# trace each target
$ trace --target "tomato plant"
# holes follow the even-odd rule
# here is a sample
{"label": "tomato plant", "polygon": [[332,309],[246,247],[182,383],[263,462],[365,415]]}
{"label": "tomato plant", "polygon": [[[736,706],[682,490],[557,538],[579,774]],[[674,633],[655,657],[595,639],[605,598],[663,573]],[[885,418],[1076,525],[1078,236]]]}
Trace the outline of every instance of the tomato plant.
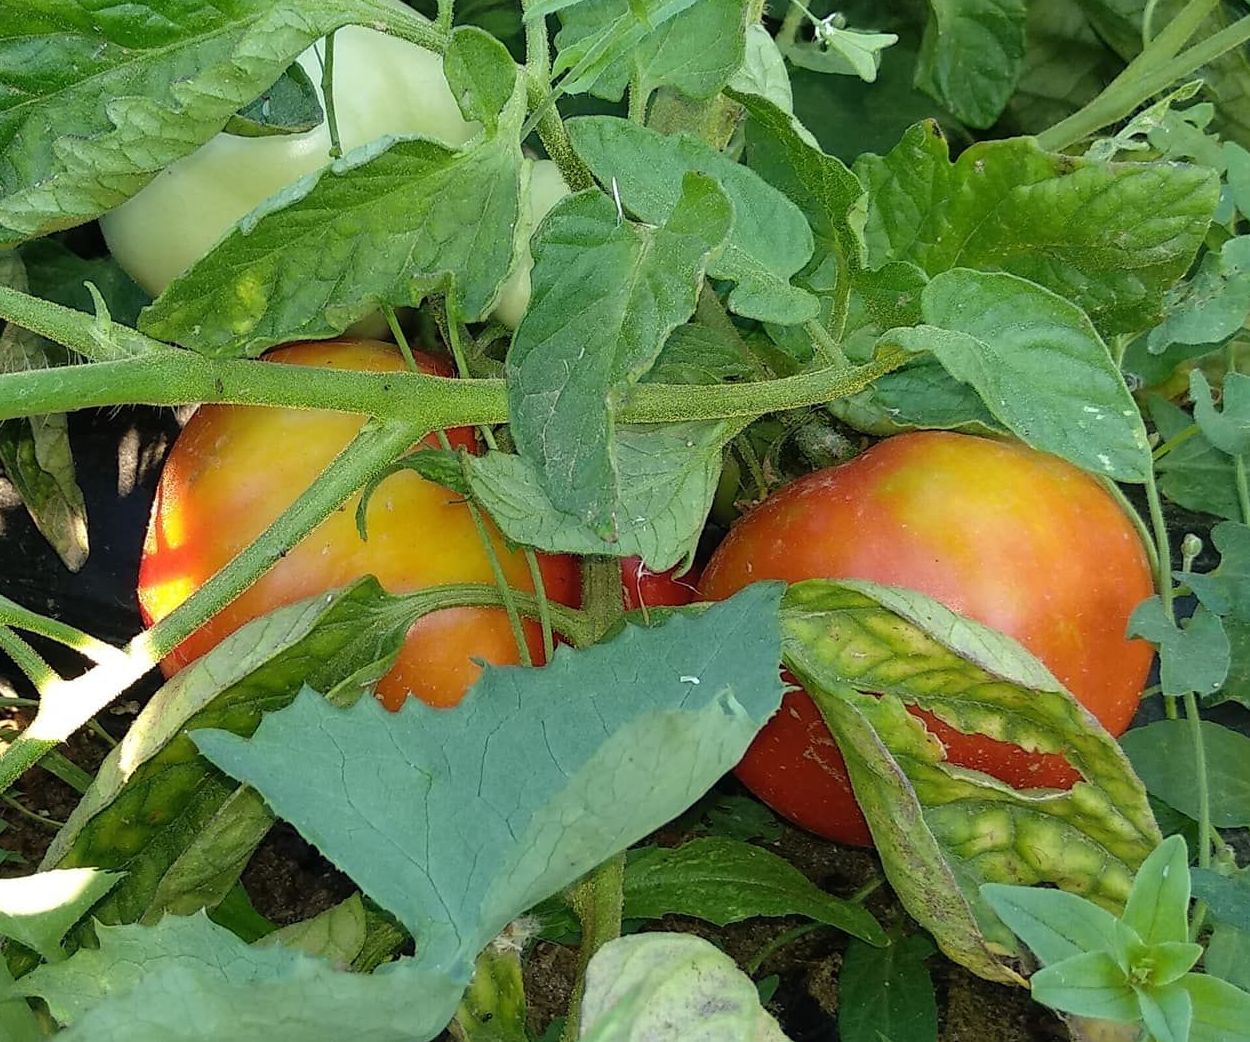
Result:
{"label": "tomato plant", "polygon": [[[138,601],[148,624],[165,617],[250,542],[305,490],[362,425],[360,417],[332,412],[204,406],[190,419],[171,452],[162,475],[145,542],[139,578]],[[354,501],[335,513],[245,593],[169,654],[161,665],[170,674],[198,658],[246,622],[276,608],[372,574],[391,592],[402,593],[450,582],[494,582],[489,560],[463,497],[408,471],[389,475],[373,492],[365,517],[367,540],[359,539]],[[388,708],[397,709],[410,690],[434,706],[456,704],[480,672],[474,658],[507,665],[520,660],[504,609],[451,607],[415,622],[392,670],[378,683],[378,696]],[[292,345],[270,353],[270,363],[387,372],[405,370],[405,360],[396,346],[374,341],[327,341]],[[548,596],[575,605],[579,596],[577,563],[569,557],[543,555],[540,564]],[[493,547],[509,583],[530,593],[533,588],[525,561],[492,530]],[[541,662],[542,646],[537,622],[523,622],[532,657]],[[415,354],[421,371],[449,375],[448,366],[428,354]],[[453,444],[468,449],[475,443],[471,430],[449,431]]]}
{"label": "tomato plant", "polygon": [[[855,578],[919,590],[958,612],[1012,636],[1033,652],[1113,735],[1122,734],[1135,712],[1153,654],[1149,644],[1124,637],[1132,611],[1153,589],[1152,573],[1136,530],[1115,500],[1092,478],[1063,461],[1017,444],[929,431],[886,439],[847,464],[814,472],[781,489],[737,523],[709,561],[700,586],[707,598],[719,599],[759,579]],[[754,792],[791,820],[830,838],[867,845],[872,839],[851,793],[845,765],[813,701],[801,689],[788,694],[782,710],[761,733],[736,772]],[[945,745],[950,762],[987,772],[1017,787],[1068,787],[1079,777],[1061,756],[1036,754],[980,735],[963,734],[927,713],[916,711]]]}

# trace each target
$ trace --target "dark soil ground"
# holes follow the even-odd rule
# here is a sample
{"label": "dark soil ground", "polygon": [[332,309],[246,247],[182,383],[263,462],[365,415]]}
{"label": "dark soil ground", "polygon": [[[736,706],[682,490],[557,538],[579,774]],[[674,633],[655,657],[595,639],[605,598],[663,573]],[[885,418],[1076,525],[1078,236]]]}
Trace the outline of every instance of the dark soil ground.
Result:
{"label": "dark soil ground", "polygon": [[[91,519],[92,555],[84,571],[75,577],[65,571],[0,482],[0,593],[113,641],[122,642],[140,628],[132,593],[137,561],[157,464],[177,425],[172,414],[127,410],[72,418],[71,431]],[[1065,1026],[1029,1000],[1025,991],[985,983],[937,956],[930,963],[939,1003],[942,1042],[1047,1042],[1069,1038]],[[777,975],[780,983],[768,1006],[793,1042],[832,1042],[836,1037],[839,971],[846,938],[834,929],[820,928],[779,949],[764,960],[757,976]],[[352,884],[291,829],[279,825],[260,848],[242,878],[256,909],[279,925],[309,918],[351,894]],[[1,877],[34,871],[55,830],[26,812],[62,822],[78,800],[73,788],[39,767],[22,778],[16,797],[24,810],[0,804]],[[773,848],[828,892],[849,896],[880,871],[873,853],[841,847],[787,826]],[[540,941],[527,956],[526,977],[532,1027],[538,1032],[566,1009],[576,964],[575,951],[557,944]],[[694,932],[711,940],[744,965],[800,920],[756,920],[722,929],[694,920],[671,917],[650,927]],[[100,720],[113,736],[122,735],[143,699],[155,689],[157,678],[152,677]],[[91,773],[109,749],[105,739],[85,731],[67,744],[66,756]],[[867,905],[887,926],[905,916],[886,887],[869,896]],[[0,710],[0,732],[21,722],[25,710]],[[0,691],[7,680],[19,695],[28,693],[17,679],[5,676],[0,662]],[[655,839],[671,845],[684,837],[670,828]],[[729,779],[721,785],[738,792]]]}

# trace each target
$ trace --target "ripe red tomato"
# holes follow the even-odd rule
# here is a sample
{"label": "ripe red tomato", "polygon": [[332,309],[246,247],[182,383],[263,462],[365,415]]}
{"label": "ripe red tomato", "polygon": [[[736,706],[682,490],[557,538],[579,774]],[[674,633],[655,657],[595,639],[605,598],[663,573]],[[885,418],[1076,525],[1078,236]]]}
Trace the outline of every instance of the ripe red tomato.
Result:
{"label": "ripe red tomato", "polygon": [[[1149,562],[1133,525],[1098,482],[1066,462],[1018,444],[941,432],[922,432],[888,438],[847,464],[811,473],[774,494],[733,528],[705,569],[700,589],[707,599],[723,599],[751,582],[765,579],[856,578],[919,590],[957,612],[1011,635],[1043,661],[1114,736],[1123,732],[1134,714],[1152,657],[1149,644],[1124,639],[1128,617],[1139,602],[1154,592]],[[844,763],[813,701],[801,690],[790,693],[737,769],[740,778],[766,803],[801,826],[842,842],[870,845],[872,839],[850,789]],[[983,736],[963,735],[925,713],[915,711],[946,746],[950,762],[982,770],[1018,787],[1070,787],[1079,776],[1061,756],[1042,756]]]}
{"label": "ripe red tomato", "polygon": [[[146,623],[164,618],[280,515],[353,437],[363,423],[360,416],[335,412],[204,405],[191,417],[165,464],[147,533],[140,571],[138,597]],[[367,508],[367,541],[361,542],[355,527],[356,497],[343,506],[242,595],[170,654],[161,666],[168,675],[196,659],[250,619],[373,573],[387,590],[398,594],[450,582],[494,582],[489,562],[468,509],[459,496],[408,471],[390,476],[376,488]],[[472,658],[506,665],[519,661],[512,630],[502,608],[456,608],[425,616],[412,627],[395,665],[377,686],[378,696],[389,709],[398,709],[409,691],[435,706],[457,704],[481,671]],[[266,355],[270,362],[375,371],[402,371],[406,363],[396,346],[373,341],[324,341],[290,345]],[[579,567],[572,557],[544,556],[539,559],[546,589],[552,600],[575,605],[579,599]],[[509,550],[496,532],[493,541],[509,583],[520,590],[533,591],[529,571],[521,553]],[[526,635],[535,663],[543,660],[539,625],[526,621]],[[417,355],[422,371],[450,375],[450,371],[428,355]],[[470,430],[448,432],[454,444],[472,447]]]}
{"label": "ripe red tomato", "polygon": [[631,557],[622,560],[623,600],[627,611],[663,606],[681,606],[691,603],[698,595],[696,574],[692,571],[678,578],[672,570],[661,572],[653,572],[646,567],[641,558]]}

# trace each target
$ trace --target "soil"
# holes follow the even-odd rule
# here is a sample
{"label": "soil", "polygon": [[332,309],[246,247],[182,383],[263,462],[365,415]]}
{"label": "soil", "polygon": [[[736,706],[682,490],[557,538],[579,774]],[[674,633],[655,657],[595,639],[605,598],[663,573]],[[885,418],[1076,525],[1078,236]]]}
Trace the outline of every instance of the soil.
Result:
{"label": "soil", "polygon": [[[79,576],[70,576],[30,524],[24,510],[0,489],[0,534],[5,567],[0,568],[0,593],[113,641],[122,642],[141,628],[132,594],[141,540],[160,457],[179,425],[170,411],[122,410],[71,417],[71,434],[91,521],[92,555]],[[987,983],[936,956],[929,961],[939,1001],[941,1042],[1050,1042],[1070,1037],[1062,1023],[1028,999],[1027,991]],[[847,938],[832,928],[819,928],[780,948],[762,962],[757,977],[778,976],[778,987],[767,1005],[793,1042],[827,1042],[836,1037],[839,970]],[[280,926],[315,915],[351,894],[353,885],[287,825],[273,829],[244,874],[243,882],[258,911]],[[848,896],[880,872],[872,852],[837,846],[787,826],[772,848],[827,891]],[[577,963],[574,949],[539,941],[528,954],[525,972],[531,1027],[538,1034],[566,1010]],[[743,964],[804,919],[755,920],[720,929],[690,918],[669,917],[646,928],[689,931],[709,939]],[[0,805],[0,848],[10,854],[0,861],[0,876],[22,875],[35,869],[55,830],[7,805]],[[74,789],[38,766],[21,779],[17,797],[26,809],[62,822],[78,800]],[[119,737],[160,680],[153,674],[100,720],[107,731]],[[84,731],[63,748],[67,758],[92,773],[109,750],[106,740]],[[886,887],[868,897],[867,906],[886,926],[907,919]],[[32,694],[21,678],[5,677],[0,663],[0,687],[23,696]],[[29,710],[2,709],[0,729],[25,723]],[[41,645],[58,669],[72,670],[81,667]],[[658,833],[654,840],[671,846],[684,836],[671,827]],[[732,779],[721,786],[739,792]]]}

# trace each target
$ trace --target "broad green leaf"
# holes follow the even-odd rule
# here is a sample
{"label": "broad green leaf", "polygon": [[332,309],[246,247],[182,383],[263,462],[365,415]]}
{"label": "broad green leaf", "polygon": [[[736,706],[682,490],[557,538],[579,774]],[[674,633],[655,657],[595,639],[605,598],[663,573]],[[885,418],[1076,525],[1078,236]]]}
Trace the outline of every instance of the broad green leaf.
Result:
{"label": "broad green leaf", "polygon": [[1243,870],[1231,877],[1210,870],[1194,867],[1191,872],[1194,897],[1206,902],[1211,916],[1217,920],[1244,931],[1250,931],[1250,880]]}
{"label": "broad green leaf", "polygon": [[885,50],[898,42],[896,34],[837,27],[825,20],[816,24],[815,37],[812,41],[788,40],[780,44],[783,53],[795,66],[822,73],[855,76],[869,84],[876,81]]}
{"label": "broad green leaf", "polygon": [[721,795],[709,807],[706,814],[707,828],[711,833],[745,841],[758,839],[766,842],[775,842],[781,839],[783,832],[781,824],[773,813],[761,802],[747,796]]}
{"label": "broad green leaf", "polygon": [[1211,541],[1222,556],[1219,566],[1211,572],[1204,574],[1186,574],[1184,580],[1190,582],[1192,589],[1206,608],[1221,616],[1231,616],[1244,621],[1250,621],[1250,526],[1236,522],[1225,520],[1211,530]]}
{"label": "broad green leaf", "polygon": [[875,946],[887,943],[885,934],[864,907],[826,894],[783,858],[759,847],[732,839],[712,837],[693,840],[677,848],[647,847],[630,853],[625,873],[624,898],[625,917],[655,919],[668,914],[690,915],[721,926],[758,916],[800,915],[834,927]]}
{"label": "broad green leaf", "polygon": [[760,367],[740,338],[697,323],[689,323],[675,329],[666,341],[655,363],[640,381],[673,384],[713,384],[727,381],[749,379],[759,374]]}
{"label": "broad green leaf", "polygon": [[227,133],[245,137],[260,137],[304,133],[317,127],[325,118],[319,95],[302,66],[295,61],[283,73],[276,82],[232,116],[223,129]]}
{"label": "broad green leaf", "polygon": [[754,983],[738,969],[733,960],[705,939],[686,934],[650,933],[619,938],[601,947],[587,967],[579,1042],[629,1042],[636,1039],[665,1042],[788,1042],[775,1021],[762,1007]]}
{"label": "broad green leaf", "polygon": [[93,784],[52,843],[42,865],[46,868],[90,865],[126,871],[126,877],[94,914],[104,922],[152,921],[171,908],[185,913],[217,902],[232,885],[271,822],[258,800],[244,796],[223,815],[222,808],[237,786],[197,755],[186,729],[211,725],[251,733],[264,713],[289,704],[304,683],[324,692],[349,679],[360,688],[387,669],[416,613],[411,600],[388,597],[371,578],[328,599],[323,596],[282,609],[245,626],[196,663],[165,684],[131,726],[124,740],[106,759]]}
{"label": "broad green leaf", "polygon": [[1222,619],[1225,632],[1229,642],[1230,658],[1228,673],[1223,685],[1219,691],[1203,700],[1204,706],[1216,705],[1226,701],[1234,701],[1250,708],[1250,622],[1232,616]]}
{"label": "broad green leaf", "polygon": [[[78,571],[86,561],[89,547],[85,503],[77,481],[65,414],[59,413],[0,422],[0,467],[38,528],[70,571]],[[56,361],[66,362],[64,350],[58,345],[11,322],[0,331],[0,372],[47,368]],[[0,252],[0,284],[25,293],[32,289],[25,259],[14,250]]]}
{"label": "broad green leaf", "polygon": [[1190,395],[1194,403],[1194,417],[1206,439],[1222,452],[1232,456],[1244,455],[1250,451],[1250,376],[1234,372],[1225,375],[1222,391],[1222,409],[1217,410],[1214,405],[1211,390],[1204,373],[1196,368],[1190,372]]}
{"label": "broad green leaf", "polygon": [[[1199,816],[1197,777],[1191,725],[1188,721],[1164,720],[1128,731],[1119,741],[1149,792],[1196,820]],[[1250,825],[1250,774],[1245,770],[1250,758],[1250,738],[1205,719],[1201,724],[1211,802],[1211,822],[1217,829]]]}
{"label": "broad green leaf", "polygon": [[[1217,449],[1199,433],[1164,455],[1156,465],[1161,492],[1170,500],[1188,509],[1231,519],[1242,520],[1237,494],[1233,460]],[[1192,423],[1190,416],[1176,405],[1158,396],[1151,396],[1147,403],[1151,418],[1164,439],[1173,438]]]}
{"label": "broad green leaf", "polygon": [[[0,1036],[8,1042],[41,1042],[46,1036],[33,1011],[22,997],[13,998],[0,998]],[[12,994],[13,979],[6,961],[0,958],[0,997]]]}
{"label": "broad green leaf", "polygon": [[141,309],[150,302],[150,298],[120,267],[111,257],[83,258],[72,252],[56,239],[40,239],[23,244],[17,252],[25,266],[31,294],[79,311],[95,313],[97,309],[95,299],[87,287],[88,282],[95,286],[113,322],[131,326],[136,326]]}
{"label": "broad green leaf", "polygon": [[[617,50],[618,57],[604,68],[593,81],[583,76],[564,89],[572,94],[586,90],[598,97],[618,102],[632,82],[645,97],[662,87],[671,87],[690,97],[700,99],[714,97],[741,66],[745,57],[746,5],[743,0],[696,0],[680,12],[654,26],[629,48]],[[592,38],[606,26],[630,17],[631,0],[586,0],[561,12],[562,28],[555,40],[560,53],[580,53],[584,41]]]}
{"label": "broad green leaf", "polygon": [[1192,692],[1205,695],[1218,690],[1227,676],[1230,662],[1230,644],[1220,618],[1201,604],[1191,617],[1177,623],[1164,608],[1159,597],[1155,596],[1139,605],[1129,620],[1128,635],[1145,638],[1158,646],[1160,661],[1160,679],[1163,692],[1170,696],[1179,696]]}
{"label": "broad green leaf", "polygon": [[1025,59],[1026,0],[930,0],[931,15],[925,31],[915,82],[970,127],[987,128],[997,120],[1015,90]]}
{"label": "broad green leaf", "polygon": [[416,306],[431,291],[445,291],[458,314],[473,320],[489,311],[512,262],[512,229],[518,220],[522,155],[515,137],[502,130],[461,152],[424,138],[384,139],[358,149],[275,195],[247,216],[190,272],[175,279],[143,316],[140,326],[149,334],[214,356],[257,355],[278,342],[336,335],[383,304]]}
{"label": "broad green leaf", "polygon": [[669,334],[692,315],[704,273],[724,242],[733,217],[728,199],[709,176],[687,173],[680,198],[659,228],[621,221],[611,199],[593,190],[566,198],[550,213],[531,242],[534,261],[531,304],[515,335],[506,361],[512,435],[522,456],[533,465],[552,506],[610,542],[617,538],[631,519],[613,515],[621,493],[612,411],[615,404],[654,362]]}
{"label": "broad green leaf", "polygon": [[458,976],[430,974],[408,959],[374,975],[339,972],[325,962],[280,946],[251,947],[201,914],[188,918],[167,917],[155,926],[130,925],[99,928],[100,948],[81,950],[66,962],[42,967],[20,979],[19,990],[45,998],[57,1019],[72,1026],[56,1037],[73,1042],[216,1042],[226,1039],[264,1039],[276,1042],[340,1042],[347,1037],[378,1042],[427,1042],[439,1034],[453,1013],[468,978],[468,967],[457,967]]}
{"label": "broad green leaf", "polygon": [[[951,941],[952,923],[966,946],[973,925],[968,901],[980,906],[979,884],[986,881],[1027,884],[1048,882],[1081,893],[1105,907],[1119,908],[1128,897],[1133,872],[1160,840],[1144,793],[1117,744],[1035,659],[1007,637],[958,616],[920,594],[866,583],[816,580],[791,586],[784,605],[784,660],[822,708],[850,768],[852,782],[892,882],[908,910],[933,933],[945,952],[969,964]],[[904,703],[929,711],[960,732],[977,732],[1033,750],[1063,755],[1084,778],[1070,791],[1016,790],[976,772],[945,765],[940,743],[904,707]]]}
{"label": "broad green leaf", "polygon": [[1191,973],[1182,978],[1179,983],[1188,993],[1192,1001],[1193,1015],[1188,1042],[1247,1042],[1250,1038],[1250,994],[1224,981],[1206,974]]}
{"label": "broad green leaf", "polygon": [[1130,965],[1141,969],[1149,983],[1157,988],[1161,988],[1178,980],[1197,963],[1204,953],[1203,947],[1197,943],[1185,941],[1169,941],[1149,945],[1135,951],[1130,950]]}
{"label": "broad green leaf", "polygon": [[1139,867],[1121,921],[1137,934],[1145,944],[1185,943],[1189,941],[1188,918],[1190,891],[1190,878],[1186,845],[1181,836],[1172,836],[1165,840]]}
{"label": "broad green leaf", "polygon": [[735,432],[735,425],[720,421],[649,427],[623,427],[614,433],[618,493],[609,510],[618,525],[613,541],[604,540],[582,518],[556,508],[543,487],[541,471],[522,456],[493,452],[467,460],[472,492],[511,541],[552,552],[642,557],[650,568],[661,572],[692,556],[713,500],[720,477],[723,445]]}
{"label": "broad green leaf", "polygon": [[776,585],[757,585],[695,617],[672,616],[655,629],[628,627],[612,641],[575,653],[562,646],[545,669],[489,667],[456,711],[445,712],[411,699],[394,715],[369,698],[343,712],[306,692],[287,710],[268,715],[250,741],[222,731],[196,731],[195,742],[216,765],[258,789],[278,815],[291,822],[417,938],[420,965],[450,971],[474,957],[510,920],[685,809],[735,762],[780,701]]}
{"label": "broad green leaf", "polygon": [[817,316],[818,302],[810,294],[790,284],[790,279],[811,259],[814,238],[801,210],[781,193],[770,187],[759,175],[694,138],[683,135],[666,136],[619,118],[602,116],[571,119],[567,125],[575,149],[608,191],[616,190],[625,209],[641,220],[658,226],[668,221],[679,199],[684,177],[692,170],[716,178],[733,205],[733,226],[723,253],[708,266],[708,275],[738,283],[727,299],[729,307],[742,316],[786,325],[797,324]]}
{"label": "broad green leaf", "polygon": [[1226,168],[1227,186],[1237,209],[1244,217],[1250,210],[1250,151],[1235,142],[1225,142],[1223,148],[1223,157]]}
{"label": "broad green leaf", "polygon": [[12,938],[53,962],[61,957],[61,943],[66,934],[80,918],[122,880],[119,874],[92,868],[79,868],[38,872],[32,875],[0,879],[0,937]]}
{"label": "broad green leaf", "polygon": [[462,1000],[456,1015],[455,1026],[448,1028],[460,1042],[531,1042],[526,1029],[527,1012],[521,959],[521,944],[489,946],[477,959],[473,979]]}
{"label": "broad green leaf", "polygon": [[255,944],[260,947],[278,945],[326,960],[343,969],[349,968],[364,947],[367,931],[367,916],[361,897],[357,894],[309,919],[294,923],[268,934]]}
{"label": "broad green leaf", "polygon": [[1189,1042],[1193,1012],[1191,996],[1182,986],[1138,990],[1137,995],[1142,1021],[1154,1042]]}
{"label": "broad green leaf", "polygon": [[1104,951],[1091,951],[1076,955],[1045,967],[1030,977],[1030,989],[1034,1000],[1052,1008],[1077,1015],[1126,1023],[1138,1021],[1139,1014],[1136,996],[1123,971],[1110,954]]}
{"label": "broad green leaf", "polygon": [[1166,319],[1148,333],[1148,350],[1158,355],[1174,344],[1219,346],[1237,333],[1250,315],[1250,236],[1239,236],[1224,243],[1219,252],[1210,251],[1204,255],[1198,271],[1192,278],[1169,291],[1165,297]]}
{"label": "broad green leaf", "polygon": [[829,409],[844,422],[860,430],[883,435],[910,430],[953,430],[976,434],[1004,433],[1004,428],[985,407],[980,397],[972,387],[954,379],[932,355],[922,355],[897,371],[886,374],[874,382],[872,387],[858,395],[830,403]]}
{"label": "broad green leaf", "polygon": [[1114,950],[1117,937],[1117,920],[1109,911],[1082,897],[1062,890],[999,884],[984,884],[980,893],[1004,922],[1029,948],[1043,964],[1053,964],[1083,953]]}
{"label": "broad green leaf", "polygon": [[[564,77],[559,81],[561,92],[571,94],[584,93],[592,89],[603,75],[626,60],[635,49],[647,46],[645,42],[669,21],[694,5],[698,0],[636,0],[623,4],[606,4],[598,0],[582,0],[576,5],[562,4],[560,9],[568,13],[561,16],[578,26],[573,38],[556,35],[557,52],[552,75]],[[582,21],[578,13],[581,6],[590,6],[596,17]],[[658,37],[660,43],[666,42],[666,35]],[[527,12],[526,19],[533,18],[533,12]]]}
{"label": "broad green leaf", "polygon": [[1122,481],[1143,482],[1150,473],[1151,462],[1145,425],[1119,370],[1097,332],[1079,308],[1042,287],[1012,275],[953,269],[934,278],[922,292],[922,312],[928,325],[898,332],[900,340],[915,348],[928,348],[954,377],[973,386],[996,419],[1032,447],[1063,457],[1091,472]]}
{"label": "broad green leaf", "polygon": [[847,948],[838,980],[839,994],[838,1037],[841,1042],[879,1042],[883,1038],[896,1042],[937,1042],[938,1018],[933,986],[925,961],[935,950],[924,935],[911,935],[879,948],[852,941]]}
{"label": "broad green leaf", "polygon": [[[848,295],[851,278],[864,265],[864,246],[861,231],[867,201],[861,184],[841,161],[822,152],[795,118],[763,98],[740,94],[737,98],[750,113],[746,131],[748,165],[801,208],[815,238],[815,255],[804,274],[810,278],[813,290]],[[820,270],[831,263],[835,269],[827,274]]]}
{"label": "broad green leaf", "polygon": [[1121,60],[1098,36],[1081,8],[1080,0],[1049,0],[1045,3],[1028,4],[1027,45],[1016,91],[1009,100],[1006,113],[1024,133],[1036,134],[1067,118],[1095,97],[1124,68]]}
{"label": "broad green leaf", "polygon": [[351,22],[394,26],[405,32],[430,33],[416,15],[381,0],[327,0],[311,6],[302,0],[169,0],[159,5],[85,6],[75,0],[45,0],[39,4],[6,4],[0,51],[0,247],[88,221],[132,196],[163,168],[188,153],[222,129],[233,114],[278,79],[294,58],[320,37]]}
{"label": "broad green leaf", "polygon": [[744,59],[741,66],[731,77],[726,86],[738,94],[763,98],[784,112],[793,113],[793,98],[789,75],[787,71],[784,58],[775,40],[765,27],[759,24],[752,24],[746,30]]}
{"label": "broad green leaf", "polygon": [[[1219,178],[1210,170],[1171,163],[1105,164],[1045,153],[1029,138],[975,144],[950,163],[947,142],[934,122],[915,125],[886,157],[862,156],[854,168],[871,193],[866,233],[872,267],[894,260],[912,260],[932,276],[954,267],[1008,272],[1041,284],[1085,310],[1103,335],[1135,331],[1158,321],[1164,291],[1189,269],[1218,201]],[[1104,232],[1111,225],[1122,231],[1110,239]]]}
{"label": "broad green leaf", "polygon": [[1207,948],[1203,960],[1204,971],[1243,989],[1250,988],[1250,930],[1245,930],[1217,921],[1207,942]]}
{"label": "broad green leaf", "polygon": [[481,123],[492,135],[497,128],[500,116],[514,93],[517,77],[517,68],[504,45],[488,33],[475,26],[461,25],[451,32],[444,58],[444,73],[464,119]]}

